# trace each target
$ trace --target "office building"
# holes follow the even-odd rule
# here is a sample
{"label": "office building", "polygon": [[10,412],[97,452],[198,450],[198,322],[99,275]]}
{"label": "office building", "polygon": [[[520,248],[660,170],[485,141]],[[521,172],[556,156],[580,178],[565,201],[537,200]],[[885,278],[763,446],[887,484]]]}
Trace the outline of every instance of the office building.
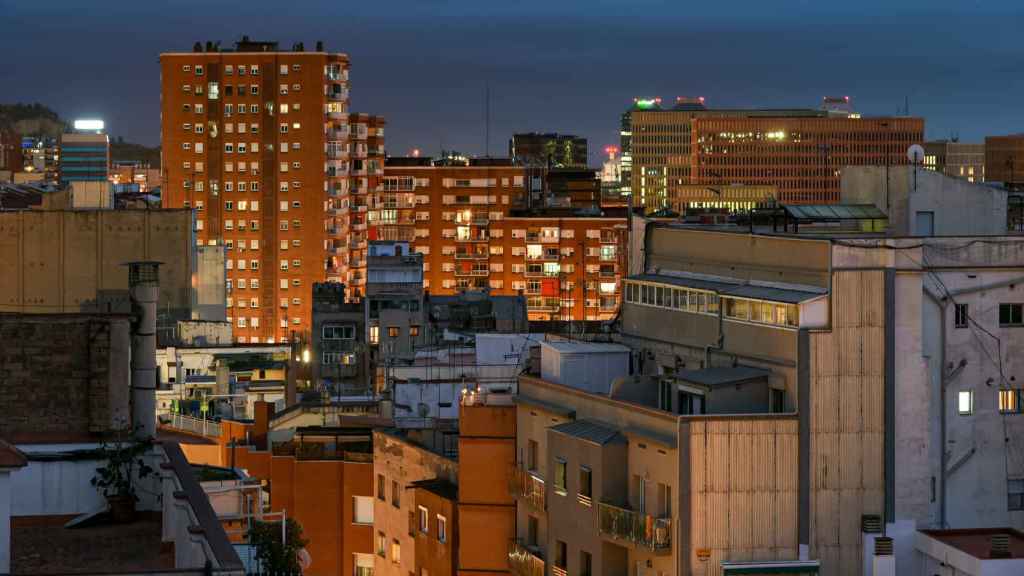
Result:
{"label": "office building", "polygon": [[1014,189],[1024,186],[1024,134],[1014,134],[1002,136],[990,136],[985,138],[985,176],[988,181],[1001,182]]}
{"label": "office building", "polygon": [[929,170],[936,171],[948,176],[961,178],[971,182],[985,182],[985,143],[963,143],[958,141],[940,140],[923,143],[925,154],[923,161],[923,167]]}
{"label": "office building", "polygon": [[70,202],[72,208],[99,209],[113,209],[113,189],[108,181],[110,160],[109,137],[104,131],[104,122],[97,120],[79,120],[74,123],[75,131],[61,134],[59,160],[59,182],[70,189]]}
{"label": "office building", "polygon": [[[256,42],[244,37],[230,49],[197,43],[193,51],[161,54],[163,207],[190,207],[196,211],[196,242],[226,248],[229,293],[234,303],[230,313],[237,342],[284,342],[311,330],[311,289],[314,282],[334,281],[346,284],[350,298],[359,296],[364,281],[366,200],[383,168],[383,119],[348,111],[348,56],[324,51],[320,42],[314,51],[296,43],[291,50],[280,49],[276,42]],[[288,298],[288,308],[277,306],[282,298]]]}
{"label": "office building", "polygon": [[519,166],[557,168],[586,168],[588,164],[588,158],[587,139],[569,134],[547,133],[522,133],[513,135],[509,142],[509,156],[515,164]]}
{"label": "office building", "polygon": [[624,261],[625,217],[594,213],[585,216],[572,209],[557,209],[545,206],[531,211],[522,168],[489,160],[464,165],[431,163],[429,158],[388,159],[381,198],[370,214],[371,236],[410,240],[414,250],[424,256],[423,287],[433,295],[448,295],[463,290],[488,290],[494,295],[526,294],[530,320],[604,320],[613,317],[618,305],[618,283]]}
{"label": "office building", "polygon": [[[840,168],[850,165],[898,165],[907,163],[906,151],[910,145],[923,142],[924,122],[919,118],[862,118],[855,114],[836,114],[824,109],[709,109],[702,98],[678,98],[672,108],[662,108],[660,99],[637,100],[624,116],[623,143],[623,178],[627,178],[626,157],[630,158],[630,186],[636,204],[653,211],[669,205],[681,187],[686,185],[723,186],[734,184],[777,187],[779,203],[837,203]],[[709,190],[701,202],[717,202],[717,195]]]}

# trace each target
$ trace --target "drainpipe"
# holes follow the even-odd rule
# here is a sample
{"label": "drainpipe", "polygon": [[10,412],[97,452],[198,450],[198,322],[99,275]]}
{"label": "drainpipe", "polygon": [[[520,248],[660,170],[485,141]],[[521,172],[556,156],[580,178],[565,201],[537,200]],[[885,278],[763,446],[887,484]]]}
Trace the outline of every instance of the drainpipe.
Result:
{"label": "drainpipe", "polygon": [[938,306],[940,310],[940,348],[939,353],[940,383],[940,464],[938,478],[938,495],[940,507],[940,528],[946,528],[946,476],[945,472],[947,464],[946,447],[946,437],[947,431],[946,418],[946,368],[945,364],[946,350],[946,307],[947,301],[936,296],[926,287],[923,291],[924,295]]}
{"label": "drainpipe", "polygon": [[156,360],[156,310],[159,288],[158,268],[161,263],[152,261],[129,262],[129,286],[135,319],[131,337],[131,387],[132,419],[135,435],[141,439],[149,439],[155,437],[156,427],[155,420]]}
{"label": "drainpipe", "polygon": [[710,354],[712,350],[719,351],[723,349],[724,345],[723,314],[723,303],[720,295],[716,291],[716,296],[718,299],[718,334],[716,344],[705,346],[704,355],[704,368],[710,368]]}

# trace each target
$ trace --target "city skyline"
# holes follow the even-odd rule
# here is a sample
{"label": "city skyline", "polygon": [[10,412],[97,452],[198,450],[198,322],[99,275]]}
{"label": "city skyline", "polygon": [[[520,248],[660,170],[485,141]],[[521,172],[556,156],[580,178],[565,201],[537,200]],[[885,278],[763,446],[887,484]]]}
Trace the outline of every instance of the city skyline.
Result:
{"label": "city skyline", "polygon": [[[727,7],[678,7],[647,1],[638,3],[567,3],[545,8],[543,20],[529,6],[480,8],[463,2],[358,6],[306,3],[302,11],[280,14],[272,4],[255,2],[245,10],[194,3],[177,3],[171,8],[108,2],[117,14],[77,13],[74,20],[60,21],[70,4],[58,2],[40,6],[0,2],[11,25],[0,46],[21,54],[21,65],[2,72],[7,103],[40,101],[67,117],[101,116],[113,135],[152,146],[159,142],[159,52],[191,50],[193,42],[219,41],[225,47],[245,34],[254,39],[279,41],[282,47],[323,40],[328,51],[348,53],[353,62],[352,76],[362,89],[352,97],[353,107],[382,113],[390,127],[388,151],[401,156],[415,147],[434,155],[441,147],[479,156],[485,152],[484,94],[490,88],[490,155],[504,156],[509,136],[518,131],[555,131],[577,134],[590,140],[590,164],[598,164],[604,145],[617,143],[617,118],[635,96],[704,96],[712,107],[816,107],[824,95],[851,95],[856,110],[870,116],[900,113],[908,99],[911,114],[927,118],[927,140],[959,135],[962,141],[981,141],[985,135],[1017,132],[1024,114],[1014,107],[1024,85],[1016,72],[1024,65],[1010,44],[1024,14],[1009,1],[967,4],[908,2],[879,21],[877,1],[851,6],[813,6],[797,1],[798,16],[775,14],[751,1],[733,2]],[[45,45],[32,35],[40,19],[66,45],[89,45],[91,49],[72,52]],[[68,74],[51,73],[62,66]]]}

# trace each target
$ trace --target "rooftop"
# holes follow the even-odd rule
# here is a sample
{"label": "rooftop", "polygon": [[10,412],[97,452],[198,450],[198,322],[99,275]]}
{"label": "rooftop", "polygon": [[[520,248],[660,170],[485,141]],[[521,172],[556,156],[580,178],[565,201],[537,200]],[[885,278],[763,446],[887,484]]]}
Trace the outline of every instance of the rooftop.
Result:
{"label": "rooftop", "polygon": [[743,383],[752,380],[767,378],[772,372],[759,368],[744,366],[734,366],[732,367],[714,367],[696,370],[683,370],[676,373],[677,379],[709,387],[723,386]]}
{"label": "rooftop", "polygon": [[24,454],[14,446],[0,439],[0,469],[7,468],[19,468],[28,464]]}
{"label": "rooftop", "polygon": [[626,346],[620,344],[569,340],[548,340],[541,342],[541,346],[547,346],[564,354],[589,354],[612,353],[627,353],[631,350]]}
{"label": "rooftop", "polygon": [[625,441],[625,438],[617,429],[606,426],[597,422],[588,420],[574,420],[551,427],[551,430],[600,445]]}
{"label": "rooftop", "polygon": [[1005,535],[1009,537],[1009,558],[1019,559],[1024,558],[1024,533],[1011,528],[980,528],[974,529],[920,530],[921,533],[971,556],[978,559],[986,559],[993,558],[991,552],[993,536]]}
{"label": "rooftop", "polygon": [[139,513],[135,521],[124,524],[103,523],[86,527],[66,528],[65,524],[74,516],[36,516],[16,517],[11,520],[11,575],[126,573],[175,569],[174,553],[161,551],[162,526],[161,513]]}

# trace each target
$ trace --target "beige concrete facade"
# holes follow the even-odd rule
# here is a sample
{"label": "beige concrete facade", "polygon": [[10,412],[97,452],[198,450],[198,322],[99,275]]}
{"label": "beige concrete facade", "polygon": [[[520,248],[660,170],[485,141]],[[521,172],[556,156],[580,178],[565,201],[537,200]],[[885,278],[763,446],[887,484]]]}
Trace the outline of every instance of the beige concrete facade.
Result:
{"label": "beige concrete facade", "polygon": [[588,560],[590,574],[721,574],[721,560],[792,560],[798,557],[797,533],[798,451],[797,421],[795,415],[685,416],[570,388],[525,375],[520,380],[517,401],[517,470],[521,480],[512,487],[517,496],[517,555],[512,556],[515,574],[529,574],[521,559],[528,555],[545,564],[551,574],[586,574]]}
{"label": "beige concrete facade", "polygon": [[[416,532],[413,524],[418,510],[414,492],[410,486],[412,482],[440,478],[453,483],[457,481],[458,465],[455,461],[439,455],[402,437],[377,429],[373,432],[375,493],[374,506],[374,532],[376,557],[373,574],[381,575],[404,576],[416,572]],[[380,543],[385,542],[384,555],[380,554]]]}
{"label": "beige concrete facade", "polygon": [[161,211],[28,211],[0,213],[0,281],[0,312],[57,313],[99,310],[97,300],[112,301],[115,308],[127,301],[128,275],[123,264],[130,261],[151,260],[161,261],[159,308],[188,310],[192,307],[193,291],[199,280],[194,274],[195,260],[191,231],[192,214],[190,210],[165,210]]}

